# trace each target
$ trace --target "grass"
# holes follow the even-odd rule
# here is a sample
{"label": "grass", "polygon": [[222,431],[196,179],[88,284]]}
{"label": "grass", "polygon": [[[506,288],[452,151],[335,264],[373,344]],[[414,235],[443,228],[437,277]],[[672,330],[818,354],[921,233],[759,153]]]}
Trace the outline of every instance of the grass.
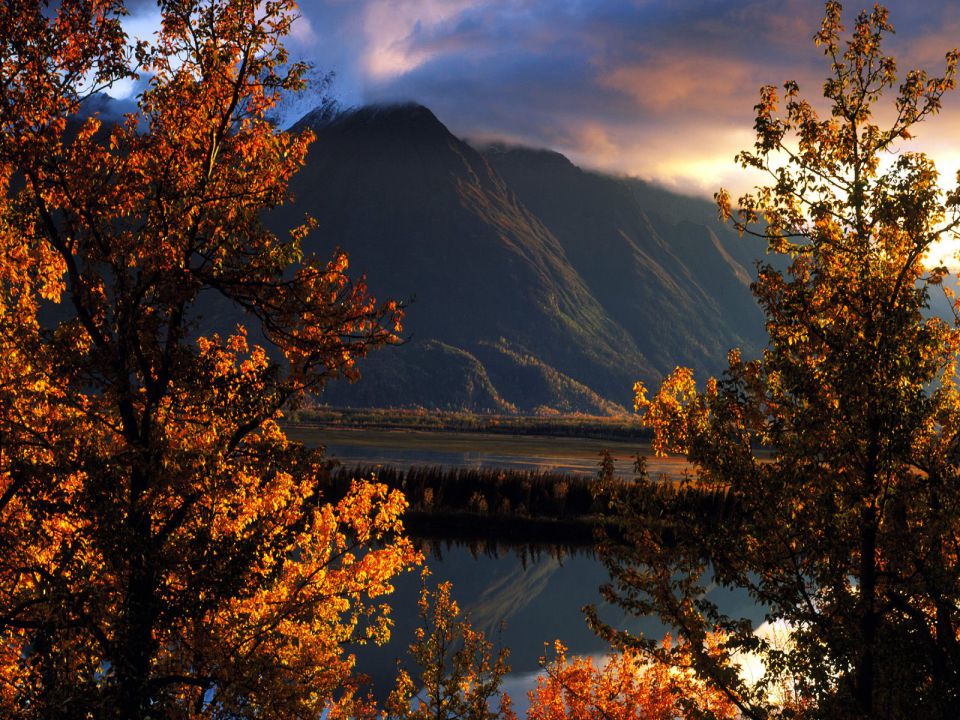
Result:
{"label": "grass", "polygon": [[331,428],[403,429],[431,431],[520,435],[627,441],[649,440],[650,431],[640,426],[634,415],[608,416],[544,414],[540,415],[501,415],[417,409],[387,409],[339,408],[319,406],[292,412],[288,418],[290,423],[314,425]]}

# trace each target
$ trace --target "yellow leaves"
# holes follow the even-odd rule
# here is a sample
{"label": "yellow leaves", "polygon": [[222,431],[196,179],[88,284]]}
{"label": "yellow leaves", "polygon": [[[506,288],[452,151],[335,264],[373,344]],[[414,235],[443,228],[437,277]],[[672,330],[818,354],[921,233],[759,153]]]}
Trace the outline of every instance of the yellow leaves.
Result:
{"label": "yellow leaves", "polygon": [[799,343],[803,343],[808,340],[809,336],[805,329],[799,326],[791,326],[778,333],[778,339],[784,342],[789,347]]}
{"label": "yellow leaves", "polygon": [[[269,500],[250,496],[259,529],[272,526],[276,534],[261,541],[276,550],[262,552],[244,593],[206,618],[205,644],[193,646],[209,663],[233,665],[233,670],[256,684],[264,698],[285,698],[308,703],[313,712],[321,712],[336,689],[348,684],[354,661],[341,650],[344,644],[369,640],[381,642],[388,638],[387,608],[365,603],[392,590],[391,579],[421,560],[409,541],[393,532],[400,532],[399,516],[405,506],[403,499],[372,483],[356,481],[342,501],[317,508],[299,532],[288,536],[291,520],[283,517],[283,510],[302,499],[302,487],[280,482]],[[249,524],[232,528],[241,543],[253,526]]]}
{"label": "yellow leaves", "polygon": [[333,277],[340,275],[346,271],[349,265],[347,254],[341,251],[336,254],[333,260],[328,263],[327,268],[327,272]]}
{"label": "yellow leaves", "polygon": [[[290,231],[291,235],[291,240],[295,243],[298,248],[303,239],[311,232],[316,229],[318,223],[314,217],[306,216],[304,222],[294,228]],[[295,260],[299,261],[302,257],[299,253]]]}
{"label": "yellow leaves", "polygon": [[633,387],[634,397],[634,412],[640,413],[645,411],[649,407],[650,403],[647,397],[647,389],[645,384],[641,381],[636,381]]}
{"label": "yellow leaves", "polygon": [[[14,687],[21,707],[72,707],[77,688],[88,688],[98,709],[69,711],[81,717],[116,705],[117,676],[135,666],[149,674],[125,685],[143,687],[168,677],[148,701],[159,714],[236,714],[253,706],[265,717],[315,716],[353,667],[341,647],[357,634],[382,639],[389,627],[383,611],[368,600],[390,592],[392,576],[420,560],[399,524],[406,501],[383,488],[358,481],[345,498],[323,497],[323,462],[317,454],[288,441],[276,421],[283,406],[339,373],[356,377],[355,358],[397,337],[402,310],[395,302],[377,306],[361,281],[350,281],[346,254],[339,250],[329,263],[303,258],[299,244],[312,222],[281,241],[260,225],[263,210],[284,201],[289,179],[305,159],[312,135],[291,136],[265,117],[282,89],[297,86],[304,67],[290,63],[282,42],[297,12],[291,0],[164,3],[158,36],[130,51],[120,27],[120,0],[63,0],[50,9],[28,0],[0,2],[0,192],[0,555],[0,614],[32,630],[0,636],[0,715],[13,714],[6,689]],[[147,71],[137,110],[107,132],[98,119],[77,118],[77,99],[93,86],[130,76],[133,65]],[[277,362],[241,328],[228,335],[203,335],[191,311],[204,290],[248,310],[292,364]],[[85,658],[83,668],[11,682],[9,647],[60,668],[62,658]],[[60,302],[68,289],[55,329],[38,318],[43,302]],[[36,628],[56,627],[38,643]]]}
{"label": "yellow leaves", "polygon": [[515,720],[509,696],[499,690],[501,682],[508,670],[506,649],[494,657],[491,643],[465,619],[460,616],[460,609],[452,597],[451,583],[442,583],[432,592],[426,587],[430,572],[423,570],[424,588],[421,595],[419,616],[423,624],[416,630],[416,639],[409,649],[409,654],[418,666],[417,681],[405,668],[399,673],[395,686],[388,699],[384,716],[404,720],[428,720],[439,717],[449,718],[456,717],[477,720]]}
{"label": "yellow leaves", "polygon": [[243,326],[237,326],[235,334],[231,335],[228,339],[226,345],[226,350],[231,353],[238,355],[244,353],[248,350],[248,347],[246,339],[247,335],[246,330]]}
{"label": "yellow leaves", "polygon": [[677,367],[663,382],[652,401],[646,401],[646,389],[641,382],[635,385],[636,398],[634,406],[643,411],[642,423],[652,429],[654,434],[652,446],[656,455],[661,456],[671,452],[686,453],[691,433],[700,430],[706,419],[705,410],[699,401],[692,370],[688,368]]}
{"label": "yellow leaves", "polygon": [[741,350],[738,348],[733,348],[728,352],[727,357],[728,365],[732,368],[737,368],[741,366],[743,362]]}
{"label": "yellow leaves", "polygon": [[[720,720],[738,718],[738,710],[726,696],[697,678],[684,659],[682,645],[674,666],[646,658],[636,650],[628,649],[612,654],[598,667],[590,657],[569,657],[565,645],[555,640],[552,660],[542,659],[544,674],[538,677],[536,689],[529,693],[530,701],[529,720],[565,720],[572,717],[581,720],[668,720],[705,714]],[[668,635],[663,642],[663,650],[669,652],[673,641]]]}
{"label": "yellow leaves", "polygon": [[[945,278],[949,277],[950,273],[947,267],[942,265],[930,269],[929,272],[927,281],[930,285],[941,286]],[[951,288],[944,286],[943,291],[945,295],[948,299],[952,299],[955,295],[953,290]]]}
{"label": "yellow leaves", "polygon": [[730,220],[732,216],[731,198],[728,191],[724,188],[721,188],[718,192],[714,194],[714,199],[717,207],[719,220],[722,222],[726,222]]}
{"label": "yellow leaves", "polygon": [[708,400],[715,400],[718,394],[718,384],[716,378],[711,377],[706,381],[705,395]]}
{"label": "yellow leaves", "polygon": [[[738,228],[765,238],[782,263],[761,264],[753,289],[766,318],[770,339],[761,360],[745,363],[738,352],[728,355],[728,371],[698,394],[689,371],[673,371],[649,401],[642,385],[636,389],[637,407],[654,433],[655,452],[687,451],[703,479],[727,489],[734,523],[720,510],[712,520],[699,512],[667,514],[680,504],[656,506],[669,519],[673,537],[666,543],[651,531],[656,512],[638,509],[628,522],[631,539],[609,562],[623,606],[640,613],[655,609],[669,626],[681,627],[696,643],[710,627],[740,628],[727,640],[731,649],[760,650],[772,681],[795,673],[819,714],[871,715],[838,688],[857,683],[867,669],[876,679],[875,696],[891,707],[925,707],[935,714],[955,688],[935,685],[936,657],[956,636],[956,593],[932,601],[930,589],[914,582],[923,573],[956,585],[955,542],[958,532],[956,448],[960,414],[956,374],[960,329],[933,317],[928,293],[946,284],[946,267],[926,268],[931,242],[952,234],[960,190],[942,196],[934,163],[921,154],[905,152],[899,140],[912,137],[914,124],[941,110],[941,94],[955,84],[956,54],[951,54],[941,79],[914,70],[897,84],[895,60],[881,53],[881,41],[890,29],[885,9],[862,12],[851,37],[841,46],[840,4],[830,1],[816,41],[830,55],[831,73],[823,87],[831,108],[825,118],[787,82],[781,108],[775,90],[763,87],[756,111],[756,145],[737,157],[742,165],[768,173],[771,181],[732,206],[727,192],[717,192],[718,213]],[[702,571],[709,562],[720,583],[749,588],[753,596],[770,598],[795,631],[796,644],[776,648],[704,600]],[[929,607],[950,607],[945,637],[930,632]],[[876,655],[865,661],[858,633],[865,623],[876,629]],[[699,664],[704,674],[729,688],[745,687],[720,667]],[[760,716],[779,714],[759,689],[749,689]],[[885,108],[878,101],[890,87],[897,94]],[[860,602],[868,591],[873,606]],[[900,638],[887,646],[881,637]]]}

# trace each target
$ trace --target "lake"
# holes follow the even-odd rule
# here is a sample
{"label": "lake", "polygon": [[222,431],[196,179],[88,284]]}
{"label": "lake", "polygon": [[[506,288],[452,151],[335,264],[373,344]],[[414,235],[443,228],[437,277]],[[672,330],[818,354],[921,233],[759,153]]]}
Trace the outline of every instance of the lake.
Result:
{"label": "lake", "polygon": [[[609,579],[606,570],[596,557],[588,553],[579,553],[559,559],[546,554],[525,560],[512,551],[495,556],[473,555],[467,548],[452,546],[426,559],[432,573],[431,585],[448,580],[453,583],[453,595],[476,628],[481,629],[497,644],[510,649],[509,663],[512,669],[504,684],[514,701],[516,710],[521,714],[527,705],[526,692],[534,687],[546,645],[558,638],[575,654],[601,656],[608,652],[608,646],[587,627],[582,611],[583,605],[596,604],[603,620],[617,627],[659,638],[669,630],[655,618],[639,618],[628,616],[619,608],[603,602],[598,588]],[[410,573],[400,579],[390,601],[396,622],[390,643],[382,647],[365,649],[358,655],[360,669],[371,676],[377,694],[385,693],[396,673],[396,662],[413,639],[418,622],[417,607],[421,583],[418,573]],[[733,592],[720,588],[710,588],[707,594],[726,612],[752,618],[755,624],[761,623],[763,614],[744,592]]]}
{"label": "lake", "polygon": [[[448,580],[453,583],[453,595],[474,625],[500,645],[509,648],[512,672],[505,683],[520,713],[526,706],[526,691],[534,686],[544,648],[558,638],[576,655],[604,655],[609,647],[588,629],[581,608],[594,603],[607,623],[660,638],[667,630],[656,618],[627,617],[619,608],[603,603],[598,588],[609,579],[605,567],[591,552],[557,557],[545,552],[532,558],[510,551],[495,555],[474,555],[466,547],[450,545],[430,554],[426,561],[432,572],[431,585]],[[286,428],[289,437],[312,446],[325,445],[328,456],[348,465],[487,467],[522,470],[553,470],[582,475],[596,474],[601,450],[609,450],[621,475],[631,477],[636,453],[652,456],[649,444],[589,439],[473,433],[331,428],[295,424]],[[396,583],[396,591],[390,598],[395,624],[390,643],[380,648],[363,648],[358,655],[360,669],[371,676],[377,695],[388,693],[399,659],[414,638],[421,582],[419,573],[409,573]],[[762,621],[762,613],[745,594],[713,589],[709,593],[727,611]],[[678,480],[691,470],[683,458],[648,458],[650,475]]]}

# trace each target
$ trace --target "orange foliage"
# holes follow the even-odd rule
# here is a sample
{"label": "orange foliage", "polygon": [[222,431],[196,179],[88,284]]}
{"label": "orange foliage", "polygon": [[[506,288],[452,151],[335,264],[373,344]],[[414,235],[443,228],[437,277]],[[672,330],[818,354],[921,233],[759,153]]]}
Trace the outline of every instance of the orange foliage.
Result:
{"label": "orange foliage", "polygon": [[386,705],[386,717],[408,720],[459,718],[470,720],[516,720],[509,696],[499,691],[501,682],[509,668],[507,661],[508,651],[502,650],[493,658],[492,644],[481,631],[475,630],[467,619],[461,618],[459,606],[451,595],[451,582],[441,583],[431,594],[425,586],[420,598],[420,616],[423,624],[416,632],[416,639],[408,650],[417,667],[416,679],[405,669],[400,669],[395,686]]}
{"label": "orange foliage", "polygon": [[[932,159],[905,146],[918,124],[937,114],[957,84],[958,50],[947,51],[941,76],[915,69],[901,74],[882,46],[892,30],[887,10],[879,5],[860,13],[847,34],[839,2],[828,0],[815,41],[831,67],[819,100],[805,100],[796,81],[762,88],[755,110],[755,144],[736,158],[768,181],[734,203],[724,190],[716,194],[720,213],[740,232],[763,238],[780,262],[761,262],[752,289],[766,317],[769,341],[760,358],[750,361],[731,351],[726,372],[698,389],[690,370],[677,368],[649,399],[642,384],[636,387],[636,406],[654,432],[656,452],[683,452],[696,467],[698,482],[724,489],[729,513],[720,519],[689,513],[669,499],[645,508],[625,496],[616,501],[626,520],[622,535],[606,543],[613,580],[605,596],[638,616],[655,613],[693,643],[717,628],[726,633],[726,655],[694,655],[699,675],[737,697],[747,717],[789,716],[777,697],[787,687],[795,705],[823,717],[903,718],[912,714],[946,718],[960,717],[960,411],[960,306],[952,296],[952,323],[932,306],[950,273],[934,263],[939,242],[960,235],[960,184],[944,190]],[[706,591],[717,584],[744,590],[791,631],[785,647],[756,634],[749,619],[726,615]],[[761,659],[762,673],[754,682],[730,671],[730,661],[743,653]],[[598,621],[609,638],[625,642],[624,635]],[[670,517],[670,534],[656,528],[659,517]]]}
{"label": "orange foliage", "polygon": [[[371,601],[390,591],[390,579],[418,558],[398,526],[405,500],[377,485],[358,482],[337,505],[324,500],[321,455],[288,442],[278,423],[282,408],[336,376],[356,377],[355,358],[396,338],[401,314],[395,303],[375,304],[362,281],[348,278],[346,256],[338,250],[329,262],[303,255],[300,243],[310,224],[281,239],[261,227],[261,213],[285,199],[288,180],[304,161],[310,137],[281,132],[264,117],[282,92],[300,87],[304,67],[290,62],[281,42],[296,14],[293,0],[161,0],[162,30],[153,42],[128,46],[120,25],[121,0],[63,0],[50,9],[31,0],[0,3],[0,452],[0,715],[7,717],[299,717],[319,714],[353,670],[345,643],[385,637],[388,609]],[[82,112],[90,93],[133,75],[133,66],[148,75],[135,112],[111,128]],[[245,311],[272,348],[251,344],[242,326],[222,337],[203,324],[203,315],[227,307]]]}
{"label": "orange foliage", "polygon": [[[568,657],[564,646],[558,640],[554,645],[555,658],[543,661],[545,674],[538,677],[536,689],[531,691],[528,720],[674,720],[686,717],[711,717],[717,720],[732,720],[739,717],[737,708],[722,694],[697,678],[692,669],[650,660],[638,651],[630,649],[611,655],[603,666],[596,666],[590,657]],[[672,643],[668,635],[664,641],[664,648],[669,651]]]}

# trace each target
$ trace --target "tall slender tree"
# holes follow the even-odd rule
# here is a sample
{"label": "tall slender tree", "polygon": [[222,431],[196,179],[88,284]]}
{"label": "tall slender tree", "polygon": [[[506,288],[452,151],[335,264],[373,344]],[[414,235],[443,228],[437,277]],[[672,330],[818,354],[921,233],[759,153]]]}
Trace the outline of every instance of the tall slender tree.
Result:
{"label": "tall slender tree", "polygon": [[[353,667],[345,643],[384,635],[385,609],[370,602],[416,554],[397,532],[403,497],[360,482],[336,505],[324,498],[322,457],[288,441],[277,423],[283,407],[336,376],[356,377],[354,358],[397,337],[401,312],[395,303],[376,304],[361,281],[351,281],[342,251],[325,263],[300,251],[307,225],[282,239],[261,227],[261,212],[284,201],[288,179],[303,163],[310,136],[284,133],[265,119],[282,91],[298,88],[305,68],[290,62],[282,43],[297,15],[293,0],[159,0],[162,27],[152,41],[131,44],[123,33],[123,0],[8,0],[0,5],[0,460],[0,715],[13,718],[316,717]],[[139,73],[146,84],[133,113],[109,128],[83,110],[90,94]],[[275,351],[252,345],[242,327],[211,335],[199,312],[205,296],[244,311]]]}
{"label": "tall slender tree", "polygon": [[[739,199],[737,210],[723,190],[717,196],[720,212],[740,230],[767,238],[771,252],[789,261],[786,273],[764,262],[753,288],[767,319],[769,345],[760,359],[747,361],[731,351],[727,372],[698,390],[690,371],[679,367],[648,401],[644,387],[637,386],[637,407],[656,434],[655,449],[684,453],[697,468],[698,480],[727,490],[734,512],[713,520],[677,512],[668,539],[624,502],[629,524],[625,542],[609,544],[610,597],[636,613],[658,612],[686,640],[699,675],[724,691],[746,717],[900,718],[910,716],[953,718],[960,716],[960,398],[957,385],[958,323],[944,321],[930,312],[930,293],[941,293],[947,269],[928,264],[935,242],[956,236],[960,192],[943,190],[932,160],[906,148],[917,125],[939,112],[943,95],[955,87],[957,51],[949,51],[942,77],[911,70],[898,83],[895,59],[883,53],[882,42],[893,31],[884,7],[860,14],[845,40],[839,3],[830,1],[815,41],[831,64],[823,88],[827,115],[801,96],[797,83],[763,88],[756,112],[754,149],[738,155],[740,164],[766,174],[770,183]],[[759,632],[745,619],[725,616],[703,593],[708,582],[747,590],[780,633]],[[666,662],[671,654],[598,623],[615,641],[644,647]],[[715,656],[701,650],[709,631],[725,633],[725,652]],[[759,680],[750,680],[740,668],[750,654],[763,663]],[[786,706],[775,701],[786,687],[795,701]]]}

